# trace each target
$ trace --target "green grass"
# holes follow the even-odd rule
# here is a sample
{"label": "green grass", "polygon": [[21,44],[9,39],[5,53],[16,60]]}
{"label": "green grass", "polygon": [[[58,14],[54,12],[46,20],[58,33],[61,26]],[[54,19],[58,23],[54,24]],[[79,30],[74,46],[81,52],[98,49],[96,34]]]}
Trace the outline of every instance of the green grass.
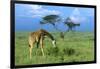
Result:
{"label": "green grass", "polygon": [[40,48],[37,48],[36,45],[34,46],[32,54],[32,60],[29,59],[29,53],[28,38],[29,32],[16,32],[15,37],[15,65],[25,65],[40,64],[60,63],[77,62],[92,61],[94,60],[94,36],[92,32],[73,32],[75,33],[70,32],[66,33],[64,41],[59,37],[59,33],[52,33],[52,35],[56,38],[57,44],[57,48],[53,48],[52,43],[51,45],[51,40],[48,38],[47,37],[44,41],[44,47],[45,57],[43,57],[41,52]]}

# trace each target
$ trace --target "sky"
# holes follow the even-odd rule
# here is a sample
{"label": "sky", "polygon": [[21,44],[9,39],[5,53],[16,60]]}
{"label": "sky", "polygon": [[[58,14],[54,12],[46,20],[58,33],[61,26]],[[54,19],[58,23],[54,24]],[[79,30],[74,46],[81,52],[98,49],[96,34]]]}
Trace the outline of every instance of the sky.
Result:
{"label": "sky", "polygon": [[59,15],[62,19],[62,21],[58,23],[56,23],[57,28],[62,31],[65,31],[69,28],[65,25],[63,24],[65,23],[63,23],[66,18],[69,17],[71,18],[74,23],[80,23],[80,26],[75,28],[75,30],[79,31],[83,31],[92,32],[94,31],[94,8],[90,8],[76,7],[60,6],[54,6],[46,5],[42,5],[26,4],[15,4],[15,31],[35,31],[41,29],[41,28],[49,31],[56,31],[56,29],[50,24],[45,24],[41,25],[40,22],[44,16],[49,15]]}

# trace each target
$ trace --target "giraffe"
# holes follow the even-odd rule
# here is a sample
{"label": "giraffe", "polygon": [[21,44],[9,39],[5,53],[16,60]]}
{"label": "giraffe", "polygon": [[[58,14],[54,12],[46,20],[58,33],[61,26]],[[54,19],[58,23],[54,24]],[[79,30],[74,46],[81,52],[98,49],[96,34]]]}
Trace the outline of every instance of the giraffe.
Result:
{"label": "giraffe", "polygon": [[49,37],[52,41],[53,47],[56,47],[56,42],[53,36],[48,32],[46,30],[40,29],[40,30],[33,32],[32,31],[29,35],[28,43],[29,41],[29,47],[30,59],[32,58],[32,50],[35,43],[37,43],[37,49],[39,46],[40,43],[41,52],[42,50],[42,55],[44,56],[43,43],[43,41],[45,37]]}

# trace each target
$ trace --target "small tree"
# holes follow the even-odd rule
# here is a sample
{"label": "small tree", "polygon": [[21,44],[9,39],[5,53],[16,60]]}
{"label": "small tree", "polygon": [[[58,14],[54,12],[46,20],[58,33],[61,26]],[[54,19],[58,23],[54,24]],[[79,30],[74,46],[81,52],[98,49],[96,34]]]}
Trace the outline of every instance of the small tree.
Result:
{"label": "small tree", "polygon": [[48,16],[44,16],[42,19],[42,21],[40,21],[40,24],[48,24],[48,23],[52,25],[53,25],[53,27],[57,30],[59,30],[56,25],[55,23],[57,23],[61,21],[61,20],[60,16],[56,15],[46,15]]}
{"label": "small tree", "polygon": [[77,24],[72,21],[71,18],[68,17],[65,21],[64,24],[66,24],[68,27],[68,31],[73,31],[73,30],[76,26],[80,26],[80,23],[77,23]]}

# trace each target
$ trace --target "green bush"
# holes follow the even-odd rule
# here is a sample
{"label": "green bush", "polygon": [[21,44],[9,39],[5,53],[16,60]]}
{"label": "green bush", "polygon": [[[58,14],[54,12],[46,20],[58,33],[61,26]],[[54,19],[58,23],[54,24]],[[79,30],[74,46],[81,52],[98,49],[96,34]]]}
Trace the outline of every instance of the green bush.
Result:
{"label": "green bush", "polygon": [[75,54],[76,53],[75,49],[71,48],[64,48],[63,51],[64,54],[70,56]]}
{"label": "green bush", "polygon": [[57,56],[59,53],[59,48],[57,47],[55,48],[48,48],[47,51],[47,55],[52,55]]}

